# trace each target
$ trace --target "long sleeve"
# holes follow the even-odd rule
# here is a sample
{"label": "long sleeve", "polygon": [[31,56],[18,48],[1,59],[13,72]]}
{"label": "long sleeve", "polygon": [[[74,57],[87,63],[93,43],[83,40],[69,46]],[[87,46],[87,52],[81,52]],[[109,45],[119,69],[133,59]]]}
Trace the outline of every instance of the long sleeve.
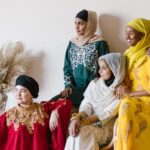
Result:
{"label": "long sleeve", "polygon": [[6,118],[6,113],[4,113],[4,114],[0,116],[0,149],[4,146],[6,137],[7,137],[7,131]]}
{"label": "long sleeve", "polygon": [[73,77],[73,73],[71,65],[70,58],[69,50],[71,46],[71,42],[69,42],[66,52],[65,56],[64,65],[63,72],[64,70],[64,81],[65,87],[72,87],[73,86],[72,83]]}
{"label": "long sleeve", "polygon": [[64,150],[64,148],[66,140],[68,127],[71,114],[72,103],[69,99],[63,100],[64,99],[60,100],[62,99],[52,102],[50,100],[46,105],[48,106],[46,106],[47,108],[45,109],[49,109],[49,113],[53,111],[55,109],[57,109],[58,115],[59,116],[58,119],[58,125],[57,130],[53,131],[51,134],[51,145],[50,149]]}
{"label": "long sleeve", "polygon": [[[100,84],[98,80],[99,79],[94,79],[96,80],[91,81],[89,85],[84,94],[84,99],[81,104],[80,107],[79,111],[81,112],[82,111],[86,112],[86,113],[88,116],[93,115],[97,115],[97,116],[102,123],[103,124],[104,124],[109,120],[115,116],[117,115],[118,111],[118,107],[120,102],[113,94],[109,93],[108,94],[107,96],[102,96],[102,93],[104,93],[100,91],[104,89],[97,85],[99,85]],[[104,90],[106,90],[105,88]]]}
{"label": "long sleeve", "polygon": [[101,111],[97,111],[97,114],[99,119],[102,123],[103,124],[104,124],[112,118],[116,116],[118,112],[118,108],[120,101],[117,99],[116,99]]}
{"label": "long sleeve", "polygon": [[96,45],[96,50],[97,48],[99,57],[108,53],[109,53],[109,47],[106,41],[98,41]]}

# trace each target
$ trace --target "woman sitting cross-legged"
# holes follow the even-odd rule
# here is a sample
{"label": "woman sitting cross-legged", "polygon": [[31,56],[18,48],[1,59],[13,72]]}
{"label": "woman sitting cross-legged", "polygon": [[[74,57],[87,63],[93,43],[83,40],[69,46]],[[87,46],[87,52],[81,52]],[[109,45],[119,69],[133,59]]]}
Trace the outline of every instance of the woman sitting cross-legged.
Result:
{"label": "woman sitting cross-legged", "polygon": [[[18,105],[12,108],[0,116],[0,150],[64,150],[66,134],[70,117],[71,109],[71,101],[62,99],[54,102],[48,101],[41,103],[37,103],[33,102],[33,98],[37,98],[39,90],[39,86],[36,80],[29,76],[22,75],[17,78],[16,82],[15,91],[15,95]],[[49,125],[49,119],[50,121],[50,128]]]}
{"label": "woman sitting cross-legged", "polygon": [[81,104],[79,109],[79,113],[77,114],[73,114],[70,125],[69,130],[70,135],[67,140],[65,148],[65,150],[99,150],[99,145],[104,144],[109,142],[107,141],[111,141],[113,134],[113,128],[115,120],[115,116],[117,115],[118,106],[120,101],[116,98],[115,91],[116,86],[120,84],[124,78],[125,72],[125,61],[123,56],[119,53],[111,53],[100,57],[98,62],[100,68],[99,72],[100,74],[100,78],[97,78],[90,82],[90,83],[84,94],[84,99]]}

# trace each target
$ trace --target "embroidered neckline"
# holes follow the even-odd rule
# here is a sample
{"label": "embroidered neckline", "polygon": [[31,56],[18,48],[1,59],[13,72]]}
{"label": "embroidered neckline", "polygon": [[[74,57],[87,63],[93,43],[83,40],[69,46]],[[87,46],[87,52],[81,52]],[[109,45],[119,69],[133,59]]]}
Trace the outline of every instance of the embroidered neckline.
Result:
{"label": "embroidered neckline", "polygon": [[38,104],[39,103],[33,103],[28,107],[24,107],[19,104],[18,103],[17,108],[20,112],[23,111],[29,111],[34,109],[37,108]]}
{"label": "embroidered neckline", "polygon": [[48,118],[48,113],[47,115],[44,109],[43,105],[41,105],[37,103],[33,103],[32,105],[27,108],[25,108],[19,105],[18,106],[13,108],[8,111],[6,115],[7,119],[7,126],[9,126],[13,124],[15,132],[16,131],[17,131],[20,126],[26,126],[30,134],[32,134],[34,129],[34,124],[38,122],[39,124],[43,126],[45,125],[44,120],[44,118]]}

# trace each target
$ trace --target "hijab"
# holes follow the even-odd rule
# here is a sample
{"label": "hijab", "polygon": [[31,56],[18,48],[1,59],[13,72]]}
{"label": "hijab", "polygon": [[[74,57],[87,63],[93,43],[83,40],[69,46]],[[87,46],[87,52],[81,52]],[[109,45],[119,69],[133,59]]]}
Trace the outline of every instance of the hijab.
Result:
{"label": "hijab", "polygon": [[130,71],[130,68],[131,70],[134,64],[134,67],[138,67],[139,66],[145,61],[147,56],[146,55],[147,48],[149,48],[150,46],[150,20],[147,20],[143,18],[137,18],[135,19],[128,23],[129,24],[127,25],[132,27],[137,31],[144,34],[144,35],[141,39],[135,46],[131,46],[125,51],[124,55],[126,56],[128,65],[126,66],[128,66],[127,70]]}
{"label": "hijab", "polygon": [[[87,19],[87,23],[84,35],[78,36],[72,39],[71,40],[71,41],[79,46],[85,45],[86,43],[90,43],[96,41],[101,40],[103,39],[99,36],[94,34],[96,32],[97,28],[97,15],[95,11],[86,10],[88,13]],[[85,17],[86,19],[85,15],[84,18],[79,15],[77,15],[81,13],[79,12],[76,16],[85,21]]]}
{"label": "hijab", "polygon": [[[109,107],[117,108],[118,105],[120,101],[116,98],[115,91],[116,86],[117,86],[123,81],[125,74],[125,60],[123,55],[119,53],[110,53],[100,57],[98,62],[100,62],[100,60],[105,60],[115,77],[112,84],[109,86],[106,85],[104,80],[102,78],[94,79],[94,80],[90,82],[90,84],[86,90],[84,94],[85,99],[82,102],[80,107],[80,111],[86,111],[84,110],[88,109],[86,103],[91,104],[92,108],[91,112],[89,114],[94,112],[96,114],[101,114],[100,120],[104,123],[102,124],[106,123],[107,119],[105,110],[111,108]],[[116,114],[116,110],[114,111],[112,111],[112,116]],[[109,115],[111,113],[110,111]]]}
{"label": "hijab", "polygon": [[121,55],[123,54],[117,53],[111,53],[104,55],[99,58],[98,62],[101,62],[99,61],[103,59],[104,60],[105,60],[111,70],[114,77],[113,82],[110,86],[110,88],[114,89],[112,88],[114,88],[123,81],[125,73],[125,60],[123,56]]}

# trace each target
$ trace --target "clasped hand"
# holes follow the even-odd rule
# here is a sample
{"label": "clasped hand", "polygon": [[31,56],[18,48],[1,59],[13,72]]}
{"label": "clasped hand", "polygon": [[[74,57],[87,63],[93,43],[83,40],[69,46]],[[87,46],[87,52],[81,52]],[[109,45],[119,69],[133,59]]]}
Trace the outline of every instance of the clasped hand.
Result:
{"label": "clasped hand", "polygon": [[124,98],[126,96],[130,96],[130,92],[129,88],[125,85],[120,85],[120,86],[116,88],[116,95],[118,99]]}

